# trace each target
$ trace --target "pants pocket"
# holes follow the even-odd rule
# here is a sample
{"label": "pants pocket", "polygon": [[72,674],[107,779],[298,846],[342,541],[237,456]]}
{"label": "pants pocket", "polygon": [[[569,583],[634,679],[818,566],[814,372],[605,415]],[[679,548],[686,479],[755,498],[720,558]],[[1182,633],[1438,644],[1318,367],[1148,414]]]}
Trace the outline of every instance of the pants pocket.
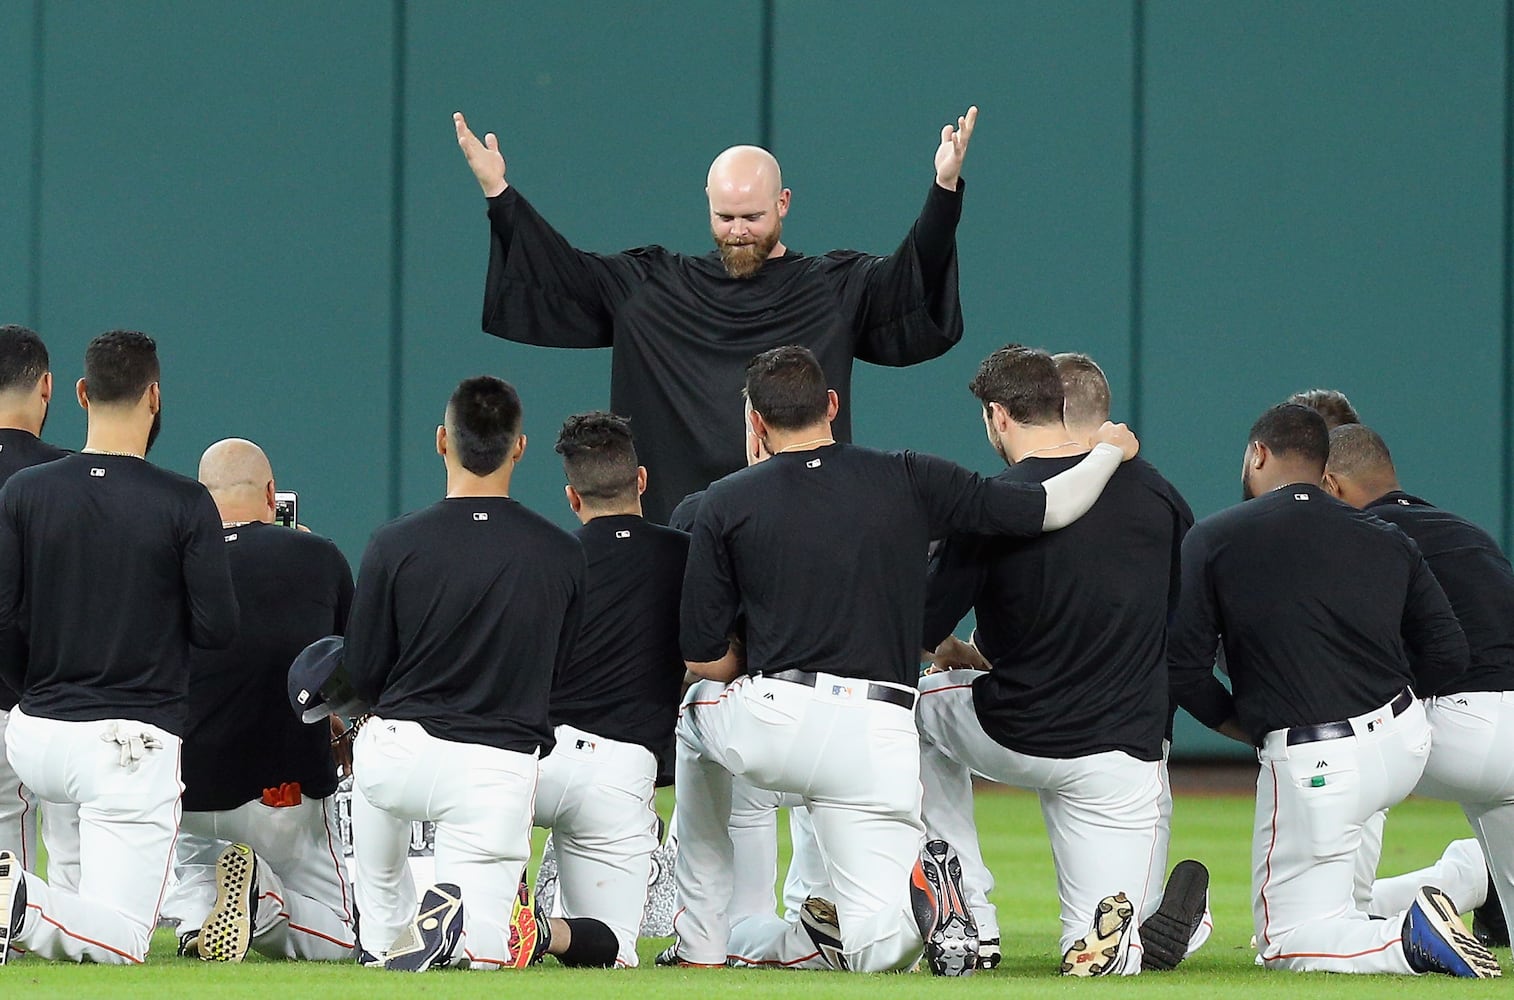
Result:
{"label": "pants pocket", "polygon": [[1360,778],[1356,747],[1353,740],[1331,740],[1291,747],[1288,759],[1280,763],[1288,776],[1291,794],[1298,806],[1302,824],[1307,832],[1311,855],[1318,859],[1334,857],[1347,851],[1346,832],[1354,824],[1359,824]]}

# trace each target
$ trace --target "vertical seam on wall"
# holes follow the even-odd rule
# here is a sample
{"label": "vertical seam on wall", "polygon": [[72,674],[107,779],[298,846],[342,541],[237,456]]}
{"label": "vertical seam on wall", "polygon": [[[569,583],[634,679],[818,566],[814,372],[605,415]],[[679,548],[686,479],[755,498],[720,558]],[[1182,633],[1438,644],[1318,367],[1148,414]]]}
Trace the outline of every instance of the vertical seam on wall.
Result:
{"label": "vertical seam on wall", "polygon": [[763,0],[760,10],[760,31],[758,117],[758,144],[769,150],[773,150],[773,109],[775,0]]}
{"label": "vertical seam on wall", "polygon": [[1143,320],[1144,166],[1144,0],[1132,0],[1132,49],[1131,88],[1132,94],[1130,192],[1131,203],[1129,267],[1130,299],[1129,372],[1130,389],[1127,413],[1130,424],[1139,430],[1143,411]]}
{"label": "vertical seam on wall", "polygon": [[44,116],[45,49],[44,36],[44,0],[34,0],[31,48],[32,61],[31,68],[32,105],[31,128],[32,147],[28,182],[30,190],[28,226],[28,254],[27,323],[34,329],[41,329],[42,242],[42,203]]}
{"label": "vertical seam on wall", "polygon": [[404,226],[404,153],[406,101],[406,35],[405,0],[393,0],[393,31],[392,74],[394,83],[391,142],[391,239],[389,315],[390,322],[389,351],[388,492],[387,505],[389,517],[399,516],[401,503],[401,464],[403,432],[403,384]]}
{"label": "vertical seam on wall", "polygon": [[1502,541],[1506,552],[1514,542],[1514,485],[1514,189],[1514,131],[1514,0],[1505,0],[1504,144],[1503,157],[1502,336],[1503,383],[1502,390],[1503,476],[1502,489]]}

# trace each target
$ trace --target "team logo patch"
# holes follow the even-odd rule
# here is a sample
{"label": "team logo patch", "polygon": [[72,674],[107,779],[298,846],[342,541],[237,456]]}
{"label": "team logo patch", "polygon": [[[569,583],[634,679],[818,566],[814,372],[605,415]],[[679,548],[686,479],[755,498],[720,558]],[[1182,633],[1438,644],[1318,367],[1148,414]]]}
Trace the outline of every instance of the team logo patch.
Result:
{"label": "team logo patch", "polygon": [[806,467],[812,469],[819,468],[822,464],[822,460],[818,458],[805,462]]}
{"label": "team logo patch", "polygon": [[631,537],[631,532],[628,530],[617,530],[614,536],[618,539],[626,539]]}
{"label": "team logo patch", "polygon": [[1296,493],[1293,495],[1295,500],[1300,501],[1308,501],[1310,498],[1308,494],[1302,493]]}
{"label": "team logo patch", "polygon": [[474,521],[489,521],[489,515],[485,512],[474,512],[472,516]]}
{"label": "team logo patch", "polygon": [[832,686],[831,691],[832,696],[837,697],[850,698],[853,693],[853,688],[849,686],[837,684]]}
{"label": "team logo patch", "polygon": [[96,467],[91,467],[90,472],[90,476],[96,478],[102,478],[106,476],[106,471],[104,468]]}
{"label": "team logo patch", "polygon": [[1368,732],[1372,732],[1376,730],[1376,728],[1382,725],[1385,720],[1380,717],[1366,723]]}
{"label": "team logo patch", "polygon": [[592,741],[580,738],[575,741],[575,750],[591,753],[595,751],[596,747],[596,743]]}
{"label": "team logo patch", "polygon": [[224,541],[229,543],[238,540],[239,534],[234,532],[234,533],[227,534],[224,538]]}

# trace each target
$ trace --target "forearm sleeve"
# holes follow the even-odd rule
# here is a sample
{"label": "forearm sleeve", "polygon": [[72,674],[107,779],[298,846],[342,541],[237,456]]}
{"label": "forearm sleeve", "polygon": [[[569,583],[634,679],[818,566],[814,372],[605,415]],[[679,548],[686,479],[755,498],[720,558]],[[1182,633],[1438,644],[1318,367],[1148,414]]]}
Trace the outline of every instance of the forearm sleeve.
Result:
{"label": "forearm sleeve", "polygon": [[1100,443],[1079,464],[1042,483],[1046,493],[1046,509],[1042,529],[1048,531],[1060,529],[1074,522],[1091,508],[1123,461],[1123,452],[1112,444]]}

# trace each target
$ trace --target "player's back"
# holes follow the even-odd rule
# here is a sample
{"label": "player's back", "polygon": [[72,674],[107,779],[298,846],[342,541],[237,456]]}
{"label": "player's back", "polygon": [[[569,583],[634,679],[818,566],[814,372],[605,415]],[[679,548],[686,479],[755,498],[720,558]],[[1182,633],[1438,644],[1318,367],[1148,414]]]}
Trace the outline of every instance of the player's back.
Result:
{"label": "player's back", "polygon": [[[17,471],[65,457],[69,452],[42,441],[30,432],[14,428],[0,428],[0,487]],[[7,711],[17,704],[17,694],[6,684],[0,681],[0,711]]]}
{"label": "player's back", "polygon": [[[948,634],[970,605],[977,608],[976,644],[994,669],[974,683],[975,708],[983,726],[999,743],[1026,754],[1060,759],[1119,749],[1143,760],[1159,760],[1167,716],[1166,628],[1176,603],[1182,539],[1193,519],[1185,500],[1153,467],[1139,458],[1121,465],[1091,509],[1069,527],[1030,538],[955,536],[944,543],[933,558],[925,639],[928,646]],[[1019,482],[1041,482],[1075,465],[1082,457],[1022,460],[998,477]]]}
{"label": "player's back", "polygon": [[1204,582],[1211,592],[1242,726],[1254,734],[1288,726],[1336,721],[1379,707],[1416,682],[1404,637],[1424,562],[1416,547],[1401,531],[1371,514],[1345,505],[1314,484],[1291,484],[1218,513],[1198,523],[1185,539],[1185,568],[1191,557],[1189,546],[1205,559]]}
{"label": "player's back", "polygon": [[350,567],[330,539],[257,521],[224,529],[223,537],[241,613],[241,624],[236,641],[226,650],[193,650],[183,761],[184,808],[201,811],[231,809],[259,796],[263,789],[297,781],[306,797],[325,797],[335,790],[337,778],[329,746],[330,730],[325,723],[307,725],[291,710],[288,698],[288,669],[298,653],[317,638],[344,633],[353,590]]}
{"label": "player's back", "polygon": [[18,603],[29,650],[21,706],[29,714],[72,721],[130,717],[181,734],[184,721],[190,645],[223,647],[236,635],[237,617],[216,508],[203,485],[127,455],[77,454],[15,473],[0,493],[0,533],[18,555],[19,573],[0,583],[0,604]]}
{"label": "player's back", "polygon": [[527,752],[552,744],[547,705],[550,683],[577,633],[584,568],[583,550],[573,536],[506,497],[447,498],[379,528],[370,542],[359,575],[347,643],[347,666],[360,693],[373,695],[375,715],[419,722],[434,737]]}
{"label": "player's back", "polygon": [[678,644],[679,602],[689,540],[687,534],[652,523],[635,514],[595,517],[576,532],[587,560],[581,626],[566,665],[554,682],[551,698],[552,724],[567,724],[604,737],[645,746],[657,754],[664,750],[675,722],[684,667]]}
{"label": "player's back", "polygon": [[1494,539],[1485,530],[1465,518],[1397,490],[1370,505],[1366,510],[1403,530],[1416,543],[1447,596],[1466,635],[1470,656],[1469,670],[1441,692],[1504,691],[1514,689],[1514,569]]}
{"label": "player's back", "polygon": [[707,560],[696,557],[701,548],[720,565],[715,575],[733,574],[739,597],[709,589],[701,576],[694,591],[684,587],[684,653],[692,659],[690,620],[706,646],[719,644],[733,621],[737,603],[747,616],[747,665],[752,673],[796,669],[911,685],[915,683],[924,606],[927,547],[931,538],[961,526],[1030,535],[1041,531],[1046,495],[1038,485],[990,483],[951,462],[917,453],[886,453],[851,445],[837,444],[779,455],[712,484],[701,503],[691,546],[690,573]]}

